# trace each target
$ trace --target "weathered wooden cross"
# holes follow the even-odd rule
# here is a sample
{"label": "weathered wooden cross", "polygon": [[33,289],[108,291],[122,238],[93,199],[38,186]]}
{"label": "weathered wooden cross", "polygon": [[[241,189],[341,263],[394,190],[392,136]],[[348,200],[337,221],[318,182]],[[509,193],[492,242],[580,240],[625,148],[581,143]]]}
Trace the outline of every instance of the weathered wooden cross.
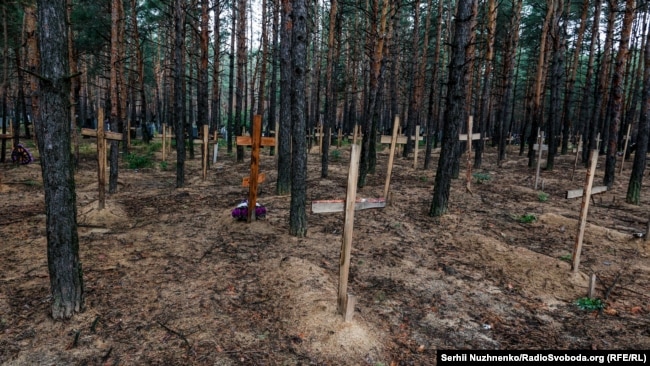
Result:
{"label": "weathered wooden cross", "polygon": [[[201,139],[194,139],[193,142],[197,144],[201,144],[202,162],[202,178],[204,181],[207,177],[207,170],[209,155],[209,146],[212,144],[217,144],[218,142],[216,132],[213,140],[209,140],[209,125],[205,123],[202,127],[202,134]],[[216,149],[214,153],[216,157]]]}
{"label": "weathered wooden cross", "polygon": [[347,191],[345,201],[341,200],[312,201],[312,212],[316,213],[333,212],[344,212],[344,227],[340,258],[338,297],[338,311],[344,318],[346,322],[351,321],[354,313],[354,308],[356,301],[355,296],[348,294],[347,290],[349,273],[351,258],[351,253],[353,234],[355,209],[380,208],[385,207],[385,199],[367,200],[356,200],[356,194],[360,154],[360,147],[356,144],[352,144],[351,149],[351,160],[348,175]]}
{"label": "weathered wooden cross", "polygon": [[590,165],[587,171],[585,180],[584,193],[582,197],[581,209],[578,230],[572,256],[572,272],[577,273],[579,269],[580,258],[584,235],[590,199],[592,193],[592,189],[594,177],[598,159],[598,149],[590,151]]}
{"label": "weathered wooden cross", "polygon": [[467,148],[467,157],[466,188],[468,192],[472,193],[471,188],[472,166],[471,156],[472,144],[472,140],[480,140],[482,134],[478,133],[472,133],[473,129],[473,116],[470,115],[468,119],[467,126],[468,134],[459,134],[459,141],[468,141]]}
{"label": "weathered wooden cross", "polygon": [[254,214],[256,205],[258,184],[264,181],[265,175],[259,173],[259,165],[260,147],[265,146],[276,146],[276,141],[273,137],[261,137],[261,129],[262,115],[255,115],[254,117],[251,136],[237,136],[236,140],[237,146],[251,146],[252,148],[251,154],[250,177],[243,179],[243,187],[249,186],[248,213],[247,222],[251,222]]}
{"label": "weathered wooden cross", "polygon": [[109,140],[122,141],[123,137],[123,134],[104,130],[104,111],[101,107],[98,112],[98,117],[97,130],[89,129],[86,128],[82,129],[82,135],[85,136],[96,137],[97,141],[98,180],[99,198],[98,210],[102,210],[105,206],[105,196],[106,174],[107,158],[106,149],[107,145],[105,141]]}
{"label": "weathered wooden cross", "polygon": [[538,130],[538,136],[537,143],[533,145],[533,150],[538,151],[539,153],[537,161],[536,172],[535,182],[534,189],[537,190],[539,180],[541,164],[542,156],[543,151],[548,151],[548,145],[543,144],[544,140],[544,131],[539,132],[541,131]]}
{"label": "weathered wooden cross", "polygon": [[[392,136],[388,135],[382,135],[380,139],[380,144],[391,144],[391,155],[395,154],[395,149],[393,149],[393,140],[396,145],[403,145],[407,144],[408,140],[407,135],[398,135],[395,129],[395,125],[394,124],[393,134]],[[419,148],[419,141],[423,141],[424,137],[419,135],[420,128],[419,124],[416,127],[416,136],[411,136],[411,140],[415,141],[414,150],[414,169],[417,168],[417,164]],[[399,126],[399,118],[400,117],[396,116],[396,122]]]}
{"label": "weathered wooden cross", "polygon": [[624,136],[624,140],[625,140],[623,153],[621,161],[621,165],[620,169],[619,174],[622,174],[624,166],[626,154],[630,137],[631,124],[628,124],[627,132],[625,138]]}

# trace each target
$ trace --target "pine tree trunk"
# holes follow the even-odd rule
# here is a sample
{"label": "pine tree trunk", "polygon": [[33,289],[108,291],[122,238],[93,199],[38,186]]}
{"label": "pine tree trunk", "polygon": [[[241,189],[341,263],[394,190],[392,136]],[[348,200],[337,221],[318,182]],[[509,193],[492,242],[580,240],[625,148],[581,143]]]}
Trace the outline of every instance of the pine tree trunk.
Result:
{"label": "pine tree trunk", "polygon": [[457,4],[457,11],[454,21],[454,34],[450,58],[447,96],[442,147],[437,169],[433,197],[429,213],[430,216],[442,216],[447,212],[454,162],[459,159],[460,150],[458,137],[460,125],[467,120],[467,110],[465,104],[467,97],[467,88],[469,81],[468,59],[474,56],[468,52],[468,45],[474,42],[474,33],[472,29],[476,14],[472,11],[478,0],[459,0]]}
{"label": "pine tree trunk", "polygon": [[82,270],[79,258],[79,242],[77,230],[77,220],[74,170],[70,152],[70,124],[60,122],[70,120],[69,97],[70,86],[67,49],[66,12],[65,0],[39,0],[37,4],[38,12],[39,51],[42,57],[39,75],[40,104],[41,112],[36,124],[42,173],[44,180],[48,263],[52,300],[51,313],[53,319],[66,319],[83,310],[84,304],[84,291]]}
{"label": "pine tree trunk", "polygon": [[280,50],[280,114],[278,144],[278,177],[276,185],[276,194],[281,195],[285,195],[291,192],[291,187],[292,151],[291,144],[292,138],[291,113],[292,101],[291,94],[292,88],[291,55],[292,7],[292,2],[288,0],[281,0]]}
{"label": "pine tree trunk", "polygon": [[[579,122],[577,130],[581,133],[584,149],[583,147],[581,159],[583,163],[587,162],[589,152],[591,149],[591,126],[593,122],[589,119],[590,111],[590,105],[593,74],[593,68],[596,52],[596,44],[598,40],[599,32],[599,22],[592,22],[590,49],[586,68],[587,72],[585,76],[585,83],[583,88],[580,106],[580,111],[578,120]],[[600,17],[602,6],[602,0],[596,0],[594,12],[594,19],[600,19]]]}
{"label": "pine tree trunk", "polygon": [[551,34],[553,53],[553,58],[551,64],[551,70],[550,83],[551,90],[549,114],[547,127],[548,143],[547,162],[546,169],[551,171],[554,167],[554,160],[557,153],[558,142],[557,138],[561,131],[561,89],[564,84],[564,57],[565,53],[564,44],[564,35],[560,26],[560,22],[564,11],[564,0],[555,0],[554,5],[554,14],[551,29]]}
{"label": "pine tree trunk", "polygon": [[291,106],[292,144],[290,222],[290,234],[297,237],[304,237],[307,233],[306,194],[307,159],[306,136],[306,120],[307,114],[305,88],[307,40],[307,12],[305,0],[293,0],[292,17],[291,61]]}
{"label": "pine tree trunk", "polygon": [[185,139],[184,133],[185,131],[185,125],[183,119],[183,95],[182,88],[184,72],[183,56],[185,48],[184,46],[185,34],[185,4],[184,0],[175,0],[174,5],[174,65],[173,69],[174,77],[174,88],[173,113],[172,122],[175,128],[176,148],[177,155],[176,174],[176,188],[181,188],[185,186],[184,175],[184,165],[186,156]]}
{"label": "pine tree trunk", "polygon": [[433,122],[438,120],[439,103],[437,103],[439,92],[439,69],[440,53],[442,37],[443,5],[443,1],[439,0],[438,3],[437,25],[436,32],[436,44],[434,50],[430,92],[429,99],[429,114],[427,120],[427,126],[426,149],[425,154],[424,169],[428,170],[430,166],[432,151],[438,137],[437,124]]}
{"label": "pine tree trunk", "polygon": [[615,177],[615,168],[616,164],[618,131],[620,126],[623,107],[623,101],[624,87],[623,82],[624,74],[628,57],[629,41],[635,12],[636,0],[626,0],[626,4],[622,28],[620,35],[620,42],[618,52],[616,57],[614,73],[612,84],[613,96],[612,94],[613,115],[609,125],[609,132],[608,145],[603,183],[611,190]]}
{"label": "pine tree trunk", "polygon": [[[247,65],[246,54],[247,50],[246,39],[246,8],[247,0],[238,0],[237,5],[238,16],[237,27],[237,72],[235,116],[235,135],[238,136],[242,135],[242,125],[245,121],[245,117],[242,110],[244,103],[244,94],[246,85],[244,79],[244,71]],[[243,162],[244,158],[244,151],[243,146],[237,146],[236,158],[237,162]]]}
{"label": "pine tree trunk", "polygon": [[496,30],[496,23],[497,13],[496,0],[489,0],[487,4],[487,49],[485,58],[483,80],[483,87],[481,99],[480,111],[478,115],[479,119],[479,129],[482,139],[476,143],[476,147],[474,165],[475,168],[480,168],[482,161],[482,155],[485,143],[483,138],[485,134],[491,112],[490,109],[492,94],[491,86],[492,78],[492,67],[494,55],[494,45]]}
{"label": "pine tree trunk", "polygon": [[633,164],[626,195],[626,202],[632,204],[639,205],[641,198],[641,189],[646,165],[648,146],[650,131],[650,34],[647,34],[643,51],[643,56],[644,66],[641,113],[637,135],[637,141]]}
{"label": "pine tree trunk", "polygon": [[232,10],[230,46],[229,63],[229,78],[228,101],[228,110],[227,133],[227,152],[232,154],[233,146],[233,136],[235,133],[234,126],[235,126],[233,110],[234,108],[234,77],[235,70],[234,65],[235,61],[235,44],[236,22],[236,7],[234,2],[231,4]]}

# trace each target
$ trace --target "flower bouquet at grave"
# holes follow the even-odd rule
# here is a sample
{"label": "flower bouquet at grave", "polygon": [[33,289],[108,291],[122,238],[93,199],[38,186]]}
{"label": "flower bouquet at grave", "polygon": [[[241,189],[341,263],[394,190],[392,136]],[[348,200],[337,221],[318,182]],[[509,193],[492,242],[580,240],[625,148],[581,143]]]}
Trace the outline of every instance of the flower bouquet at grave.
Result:
{"label": "flower bouquet at grave", "polygon": [[30,163],[34,160],[32,155],[26,147],[22,144],[17,144],[13,149],[11,155],[12,163],[24,165]]}
{"label": "flower bouquet at grave", "polygon": [[[242,220],[247,220],[248,216],[248,200],[244,200],[232,210],[232,217],[237,219],[241,221]],[[262,205],[256,202],[255,213],[256,218],[264,218],[266,214],[266,208]]]}

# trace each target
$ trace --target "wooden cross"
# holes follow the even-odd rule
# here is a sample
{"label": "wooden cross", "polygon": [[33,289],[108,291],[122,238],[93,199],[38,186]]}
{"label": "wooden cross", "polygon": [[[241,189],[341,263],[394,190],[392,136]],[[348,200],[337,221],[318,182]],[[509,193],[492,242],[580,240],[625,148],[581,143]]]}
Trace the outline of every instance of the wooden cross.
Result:
{"label": "wooden cross", "polygon": [[107,145],[105,140],[111,140],[122,141],[123,134],[104,130],[104,111],[101,107],[98,112],[98,117],[97,130],[89,129],[85,128],[81,130],[83,136],[97,137],[97,144],[98,178],[99,200],[98,210],[102,210],[105,206],[105,194],[107,157],[106,150]]}
{"label": "wooden cross", "polygon": [[[407,144],[408,140],[407,135],[398,135],[394,130],[393,136],[386,135],[382,135],[380,139],[380,144],[391,144],[391,147],[393,146],[393,142],[394,140],[396,145],[403,145]],[[419,148],[419,141],[423,141],[424,137],[419,135],[420,127],[419,124],[416,128],[416,136],[411,136],[411,140],[415,141],[414,152],[414,169],[417,169],[417,164]],[[392,156],[395,152],[395,150],[391,148],[391,154]],[[399,117],[396,117],[398,122],[399,122]]]}
{"label": "wooden cross", "polygon": [[338,297],[338,311],[344,318],[346,322],[351,321],[354,313],[354,308],[356,301],[356,297],[347,293],[348,279],[351,260],[351,253],[353,234],[355,209],[378,208],[385,207],[385,200],[381,199],[373,200],[356,200],[356,194],[360,154],[360,147],[356,144],[351,145],[351,160],[348,175],[347,191],[345,201],[341,200],[317,201],[312,201],[312,212],[316,213],[327,212],[344,212],[344,227],[340,258]]}
{"label": "wooden cross", "polygon": [[[14,136],[13,137],[12,123],[11,119],[9,119],[7,128],[6,133],[2,134],[0,134],[0,140],[9,140],[11,144],[12,143]],[[12,150],[12,146],[10,145],[9,147],[11,151]]]}
{"label": "wooden cross", "polygon": [[467,126],[468,134],[459,134],[459,141],[468,141],[467,148],[467,170],[466,177],[467,181],[466,184],[466,188],[468,192],[472,193],[471,188],[472,167],[471,154],[472,145],[471,141],[476,140],[480,140],[482,134],[478,133],[472,133],[473,129],[473,116],[470,115],[468,119]]}
{"label": "wooden cross", "polygon": [[249,185],[248,213],[247,222],[251,223],[256,205],[258,183],[261,183],[265,178],[264,174],[259,174],[259,166],[260,146],[276,146],[276,141],[273,137],[261,137],[261,129],[262,115],[255,115],[254,117],[252,129],[252,136],[237,136],[236,143],[239,146],[252,146],[250,170],[252,170],[248,179],[244,178],[243,182],[243,186]]}
{"label": "wooden cross", "polygon": [[590,151],[590,166],[586,174],[584,193],[582,197],[581,209],[579,223],[578,233],[574,247],[572,257],[572,272],[577,273],[579,268],[580,258],[586,225],[586,221],[592,189],[595,172],[598,158],[598,149]]}
{"label": "wooden cross", "polygon": [[538,130],[538,143],[533,145],[533,150],[538,151],[539,151],[539,155],[537,161],[536,173],[534,189],[537,190],[539,180],[541,164],[542,156],[543,151],[548,151],[548,145],[543,144],[544,138],[544,131],[539,132],[541,131]]}
{"label": "wooden cross", "polygon": [[209,127],[207,123],[202,126],[202,138],[193,140],[194,143],[201,144],[202,148],[202,177],[204,181],[207,177],[207,170],[209,154],[209,145],[218,143],[217,135],[216,132],[213,140],[209,140]]}
{"label": "wooden cross", "polygon": [[631,124],[628,124],[627,132],[625,138],[624,136],[625,141],[623,153],[621,161],[621,165],[620,169],[619,174],[622,174],[624,166],[626,153],[627,151],[630,135]]}

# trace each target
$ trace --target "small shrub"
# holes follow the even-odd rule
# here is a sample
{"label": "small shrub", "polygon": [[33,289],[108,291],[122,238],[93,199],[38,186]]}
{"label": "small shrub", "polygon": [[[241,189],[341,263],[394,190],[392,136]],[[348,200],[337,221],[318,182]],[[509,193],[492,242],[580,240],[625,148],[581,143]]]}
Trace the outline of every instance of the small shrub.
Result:
{"label": "small shrub", "polygon": [[520,217],[519,220],[522,223],[531,223],[537,220],[536,216],[533,214],[525,214]]}
{"label": "small shrub", "polygon": [[595,298],[584,297],[579,299],[574,303],[582,310],[584,310],[591,311],[600,310],[604,308],[604,304],[601,299]]}
{"label": "small shrub", "polygon": [[147,145],[147,149],[148,153],[154,153],[162,150],[162,142],[152,142]]}
{"label": "small shrub", "polygon": [[491,178],[489,174],[490,173],[474,173],[472,176],[475,178],[477,183],[480,184],[484,183],[490,180]]}
{"label": "small shrub", "polygon": [[572,256],[571,254],[567,254],[559,257],[560,260],[571,263],[572,261]]}
{"label": "small shrub", "polygon": [[538,199],[540,202],[544,202],[548,201],[549,195],[549,194],[544,192],[540,192],[539,194],[538,192]]}
{"label": "small shrub", "polygon": [[159,163],[160,170],[166,171],[168,167],[168,163],[165,161],[163,161]]}
{"label": "small shrub", "polygon": [[128,165],[128,169],[135,169],[148,168],[153,167],[153,162],[150,155],[142,155],[131,153],[126,156],[126,160]]}
{"label": "small shrub", "polygon": [[340,150],[332,150],[331,155],[332,160],[335,161],[339,161],[341,153],[340,154]]}

